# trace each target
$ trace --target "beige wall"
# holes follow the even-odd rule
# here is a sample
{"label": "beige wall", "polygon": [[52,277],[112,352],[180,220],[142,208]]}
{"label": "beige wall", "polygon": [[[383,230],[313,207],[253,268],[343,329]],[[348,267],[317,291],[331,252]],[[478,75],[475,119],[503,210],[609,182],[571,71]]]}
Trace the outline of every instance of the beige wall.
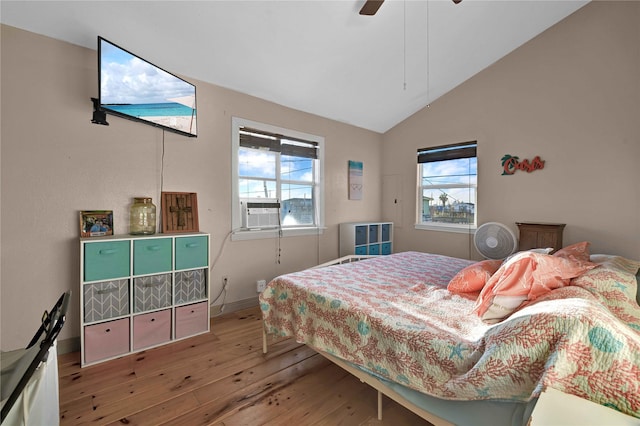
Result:
{"label": "beige wall", "polygon": [[[412,249],[456,256],[479,258],[466,235],[414,229],[416,202],[416,149],[425,147],[472,140],[478,140],[478,223],[497,221],[507,224],[517,233],[516,221],[565,222],[564,245],[586,240],[592,242],[592,252],[609,253],[640,259],[640,2],[592,2],[550,29],[395,127],[384,135],[383,154],[383,181],[393,183],[384,185],[384,219],[393,218],[393,198],[400,198],[402,212],[395,235],[396,248],[400,250]],[[537,155],[546,161],[545,168],[530,174],[519,172],[511,176],[502,176],[500,159],[506,153],[530,160]]]}
{"label": "beige wall", "polygon": [[[109,127],[91,124],[92,106],[90,98],[97,96],[97,63],[95,51],[2,25],[2,94],[1,159],[2,163],[1,296],[1,350],[9,350],[24,346],[38,327],[41,316],[67,288],[74,291],[70,315],[60,339],[79,336],[79,210],[109,209],[114,211],[115,233],[128,233],[128,208],[133,196],[148,195],[158,202],[163,181],[163,190],[198,192],[200,230],[212,233],[211,256],[213,260],[231,228],[231,117],[236,116],[325,137],[326,229],[322,236],[284,238],[281,242],[281,264],[276,264],[277,242],[270,240],[227,242],[212,275],[212,295],[219,293],[222,274],[231,278],[227,303],[256,298],[255,281],[310,266],[338,256],[338,222],[358,220],[379,220],[381,200],[380,153],[381,135],[290,109],[215,86],[197,81],[199,138],[191,139],[108,115]],[[363,201],[348,201],[347,196],[347,163],[349,159],[364,161],[365,196]]]}
{"label": "beige wall", "polygon": [[[194,140],[110,116],[108,128],[91,124],[91,97],[97,95],[96,52],[2,25],[1,144],[1,350],[8,350],[23,346],[37,327],[40,316],[66,288],[74,290],[73,305],[61,339],[79,336],[78,286],[79,280],[78,210],[113,209],[117,233],[127,233],[127,210],[133,196],[149,195],[158,201],[162,180],[166,191],[197,191],[201,229],[212,233],[212,260],[231,227],[230,136],[232,115],[326,137],[326,230],[322,236],[284,238],[280,265],[276,263],[277,242],[272,240],[227,242],[212,275],[212,294],[218,294],[222,274],[230,277],[229,303],[255,298],[255,279],[266,279],[338,256],[338,223],[346,221],[392,219],[397,223],[394,242],[398,251],[412,249],[465,257],[471,252],[469,239],[465,235],[415,230],[416,148],[469,140],[479,141],[479,222],[500,221],[512,227],[521,220],[567,223],[565,243],[591,240],[594,251],[620,254],[640,260],[640,79],[640,2],[593,2],[383,135],[327,120],[198,81],[199,137]],[[501,177],[500,159],[504,153],[529,158],[539,154],[546,162],[545,170]],[[347,160],[363,160],[365,175],[365,199],[361,201],[347,201]]]}

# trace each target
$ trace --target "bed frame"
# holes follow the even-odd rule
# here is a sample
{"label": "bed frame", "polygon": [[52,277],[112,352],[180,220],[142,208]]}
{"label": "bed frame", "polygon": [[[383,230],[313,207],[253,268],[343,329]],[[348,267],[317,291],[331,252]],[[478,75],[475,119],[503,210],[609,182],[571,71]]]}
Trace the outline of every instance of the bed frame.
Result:
{"label": "bed frame", "polygon": [[[375,377],[330,354],[319,351],[317,352],[327,359],[345,370],[357,378],[362,382],[367,384],[377,390],[377,416],[378,420],[382,420],[382,396],[385,395],[422,418],[430,422],[435,426],[455,426],[455,425],[427,411],[408,400],[400,394],[387,386]],[[371,255],[348,255],[313,267],[308,269],[313,269],[342,264],[378,257]],[[263,337],[263,352],[265,355],[268,351],[268,337],[265,326],[262,327]]]}
{"label": "bed frame", "polygon": [[[472,399],[455,399],[441,398],[424,393],[396,382],[391,379],[376,374],[375,370],[372,371],[337,357],[320,349],[314,349],[322,356],[365,383],[377,390],[378,419],[382,421],[382,395],[385,395],[422,418],[437,426],[449,426],[455,424],[471,424],[487,426],[495,426],[499,424],[503,426],[531,426],[535,414],[541,419],[545,417],[536,413],[539,397],[535,396],[525,399],[510,396],[506,393],[496,392],[493,398],[483,395],[486,398],[474,398],[471,393]],[[585,287],[588,291],[592,285],[603,291],[609,291],[614,288],[617,281],[607,278],[610,272],[615,272],[615,268],[611,265],[612,271],[605,270],[588,277],[579,285],[576,281],[576,286]],[[328,267],[381,256],[356,256],[343,257],[314,267],[309,269]],[[279,292],[286,295],[286,287],[283,282],[282,289],[279,283],[273,283],[275,293],[266,293],[260,297],[267,303],[271,304],[270,300],[275,299]],[[611,401],[618,401],[626,407],[628,398],[631,402],[638,400],[626,393],[615,397],[610,397]],[[334,271],[335,268],[330,268],[327,272],[329,282],[339,283],[339,276],[341,271]],[[324,273],[311,273],[301,275],[301,281],[311,285],[316,282],[304,278],[310,276],[317,278]],[[268,329],[263,321],[263,352],[267,353]],[[631,301],[629,301],[629,316],[637,318],[636,305]],[[345,275],[354,283],[360,281],[358,274],[353,274],[353,270],[350,274]],[[388,266],[394,262],[387,263],[383,258],[380,262],[383,268],[379,275],[386,277],[384,266]],[[619,279],[623,281],[629,281],[629,286],[633,280],[628,273]],[[360,296],[344,291],[345,297],[349,300],[355,296],[356,300]],[[601,259],[603,265],[613,261],[608,257],[617,258],[616,256],[605,257]],[[421,275],[416,276],[407,272],[407,276],[411,277],[417,282],[421,281]],[[394,290],[401,289],[404,282],[389,278],[390,282],[396,282],[400,286]],[[368,269],[367,265],[354,265],[357,271]],[[411,259],[412,265],[422,258],[407,256],[407,260]],[[437,276],[429,277],[437,284],[442,285]],[[578,291],[570,287],[567,294],[571,296]],[[628,340],[630,347],[638,346],[634,340]],[[306,340],[302,335],[300,341],[308,341],[311,345],[315,344],[313,340]],[[284,304],[286,310],[292,309],[291,303]],[[283,321],[295,321],[285,315]],[[540,392],[548,392],[543,388],[535,388]],[[339,298],[342,293],[340,289],[336,289]],[[633,268],[637,264],[633,261],[629,261]],[[388,351],[393,351],[394,346],[388,346]],[[495,395],[508,395],[501,399]],[[367,278],[362,278],[363,283],[368,283]],[[400,267],[396,266],[392,271],[398,271]],[[640,272],[636,272],[636,278],[640,278]],[[626,303],[629,296],[625,294],[624,299]],[[544,382],[540,381],[536,386],[542,386]],[[402,318],[404,311],[397,314]],[[600,312],[594,309],[594,316]],[[319,343],[318,348],[326,347]],[[295,286],[295,282],[291,282],[291,286]],[[424,340],[432,337],[425,336]],[[450,274],[455,271],[446,271]],[[292,334],[290,329],[287,334]],[[637,420],[632,415],[630,418]],[[404,297],[400,293],[399,298]],[[563,297],[562,293],[557,297]],[[270,317],[266,313],[264,317]],[[513,350],[517,353],[517,347]],[[605,405],[617,405],[613,403]],[[312,304],[316,302],[309,300]],[[352,329],[345,332],[350,333]],[[301,287],[300,292],[304,292]],[[551,301],[556,300],[551,297]],[[578,339],[582,338],[578,334]],[[597,405],[594,401],[592,404]],[[315,305],[318,309],[322,309]]]}
{"label": "bed frame", "polygon": [[382,420],[382,394],[388,397],[417,415],[433,424],[435,426],[455,426],[455,425],[425,410],[409,401],[401,395],[390,388],[373,376],[347,363],[342,360],[324,352],[318,352],[318,353],[345,370],[357,378],[362,382],[367,384],[377,390],[377,416],[378,420]]}
{"label": "bed frame", "polygon": [[[422,418],[430,422],[435,426],[455,426],[455,425],[423,409],[409,401],[400,394],[387,386],[375,377],[355,367],[336,357],[318,350],[318,353],[327,359],[357,378],[362,382],[367,384],[377,390],[377,416],[378,420],[382,420],[382,396],[385,395]],[[267,334],[263,326],[263,354],[268,353]]]}

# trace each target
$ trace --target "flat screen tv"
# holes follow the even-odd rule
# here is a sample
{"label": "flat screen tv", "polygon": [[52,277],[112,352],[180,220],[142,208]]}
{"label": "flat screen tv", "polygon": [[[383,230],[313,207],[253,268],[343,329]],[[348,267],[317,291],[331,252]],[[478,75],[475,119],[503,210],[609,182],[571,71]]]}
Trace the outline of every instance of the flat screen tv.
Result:
{"label": "flat screen tv", "polygon": [[168,72],[103,38],[98,35],[99,108],[106,113],[141,122],[190,137],[197,137],[196,86]]}

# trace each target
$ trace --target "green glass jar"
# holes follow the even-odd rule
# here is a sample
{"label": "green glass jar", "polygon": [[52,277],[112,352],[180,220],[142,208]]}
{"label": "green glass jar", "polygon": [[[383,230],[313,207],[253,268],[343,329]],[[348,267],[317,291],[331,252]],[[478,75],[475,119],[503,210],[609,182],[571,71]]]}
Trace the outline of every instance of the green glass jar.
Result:
{"label": "green glass jar", "polygon": [[148,235],[155,234],[156,230],[156,207],[152,202],[152,198],[148,197],[135,197],[133,203],[130,208],[130,235]]}

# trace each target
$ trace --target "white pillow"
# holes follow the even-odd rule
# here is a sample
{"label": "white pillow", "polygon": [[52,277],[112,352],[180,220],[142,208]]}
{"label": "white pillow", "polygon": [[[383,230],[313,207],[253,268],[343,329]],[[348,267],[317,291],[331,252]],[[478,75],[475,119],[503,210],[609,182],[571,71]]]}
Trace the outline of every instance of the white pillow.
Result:
{"label": "white pillow", "polygon": [[527,252],[531,252],[543,254],[549,254],[555,249],[550,247],[548,248],[537,248],[520,251],[514,253],[504,259],[503,264],[505,263],[515,256],[520,253]]}

